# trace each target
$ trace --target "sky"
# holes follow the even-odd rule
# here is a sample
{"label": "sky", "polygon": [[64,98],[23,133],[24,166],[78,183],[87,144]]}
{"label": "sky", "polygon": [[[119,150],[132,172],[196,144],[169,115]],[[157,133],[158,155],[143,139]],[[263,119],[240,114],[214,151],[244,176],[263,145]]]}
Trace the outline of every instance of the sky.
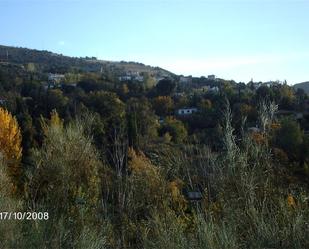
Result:
{"label": "sky", "polygon": [[0,44],[46,50],[71,56],[94,56],[102,60],[125,61],[134,61],[154,66],[158,66],[177,74],[198,76],[205,76],[212,74],[224,79],[232,79],[238,82],[279,80],[286,80],[290,84],[309,81],[309,0],[155,0],[9,0],[0,0]]}

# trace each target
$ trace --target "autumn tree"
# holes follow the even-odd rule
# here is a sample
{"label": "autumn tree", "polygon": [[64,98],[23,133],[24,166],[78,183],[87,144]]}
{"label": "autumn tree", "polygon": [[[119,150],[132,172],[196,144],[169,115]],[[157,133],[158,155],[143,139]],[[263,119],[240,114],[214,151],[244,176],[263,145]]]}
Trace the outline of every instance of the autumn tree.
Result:
{"label": "autumn tree", "polygon": [[153,107],[157,115],[161,116],[165,116],[170,114],[172,111],[174,107],[174,103],[172,98],[169,96],[159,96],[155,98],[152,103],[153,105]]}
{"label": "autumn tree", "polygon": [[175,99],[175,107],[177,108],[181,108],[185,107],[189,105],[189,98],[187,96],[183,95],[184,96],[177,96]]}
{"label": "autumn tree", "polygon": [[198,103],[198,107],[203,111],[207,111],[211,109],[212,108],[212,104],[211,100],[207,99],[203,99]]}
{"label": "autumn tree", "polygon": [[165,216],[174,212],[180,217],[178,217],[184,224],[188,219],[184,213],[187,207],[187,202],[182,194],[183,183],[180,179],[175,179],[172,181],[167,181],[166,176],[161,168],[154,165],[149,158],[147,158],[141,151],[134,151],[131,147],[128,152],[128,162],[130,174],[128,178],[130,189],[129,199],[127,208],[128,212],[128,218],[124,224],[126,227],[126,231],[128,238],[134,241],[139,241],[141,236],[145,231],[145,222],[151,218],[154,212],[158,212]]}
{"label": "autumn tree", "polygon": [[19,183],[19,178],[21,175],[21,168],[20,161],[22,154],[21,139],[22,141],[21,133],[20,129],[15,117],[14,117],[6,110],[0,107],[0,152],[3,158],[7,163],[8,167],[7,171],[9,176],[12,178],[14,188],[13,192],[15,191]]}
{"label": "autumn tree", "polygon": [[163,206],[162,199],[162,195],[164,195],[165,188],[165,184],[164,179],[161,174],[160,170],[152,164],[150,160],[141,152],[137,152],[130,148],[128,152],[128,157],[129,161],[128,164],[129,170],[131,174],[129,180],[131,182],[132,190],[132,197],[134,200],[133,206],[131,208],[134,212],[134,217],[142,217],[146,218],[150,210],[154,207],[159,208]]}

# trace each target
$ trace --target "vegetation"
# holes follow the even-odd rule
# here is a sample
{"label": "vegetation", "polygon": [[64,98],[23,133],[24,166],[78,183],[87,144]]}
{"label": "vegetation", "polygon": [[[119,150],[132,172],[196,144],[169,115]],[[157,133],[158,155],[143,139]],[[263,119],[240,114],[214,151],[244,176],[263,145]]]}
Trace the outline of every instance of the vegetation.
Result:
{"label": "vegetation", "polygon": [[7,166],[5,170],[6,170],[8,175],[12,178],[12,192],[17,192],[17,187],[19,183],[21,174],[21,169],[20,160],[22,155],[21,140],[21,134],[20,129],[16,120],[8,111],[0,107],[0,124],[1,122],[0,131],[0,149],[1,155],[6,162],[7,162]]}
{"label": "vegetation", "polygon": [[[165,78],[148,71],[139,71],[139,75],[144,75],[144,81],[130,80],[120,81],[118,77],[126,71],[118,72],[107,69],[90,72],[86,70],[88,63],[101,63],[94,58],[78,59],[58,56],[56,61],[48,62],[50,53],[15,49],[9,51],[12,57],[0,66],[0,212],[40,212],[49,214],[41,219],[9,219],[0,214],[0,248],[213,248],[285,248],[298,249],[308,248],[309,216],[309,122],[307,109],[308,97],[305,92],[297,91],[285,84],[274,82],[269,86],[258,82],[240,83],[219,79],[197,78],[191,77],[185,84],[175,74]],[[55,83],[48,79],[48,73],[66,74],[61,82]],[[197,111],[193,113],[178,114],[178,108],[185,108],[194,107]],[[56,65],[61,57],[67,66]],[[158,82],[149,84],[156,78]]]}

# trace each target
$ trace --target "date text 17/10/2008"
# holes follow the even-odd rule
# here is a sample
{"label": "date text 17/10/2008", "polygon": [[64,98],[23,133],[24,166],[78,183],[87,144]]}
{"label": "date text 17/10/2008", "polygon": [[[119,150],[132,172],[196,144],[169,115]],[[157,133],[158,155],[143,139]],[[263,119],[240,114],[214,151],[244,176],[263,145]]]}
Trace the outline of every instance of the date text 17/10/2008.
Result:
{"label": "date text 17/10/2008", "polygon": [[3,211],[1,212],[0,213],[0,221],[3,220],[48,220],[49,218],[49,213],[47,212],[15,212]]}

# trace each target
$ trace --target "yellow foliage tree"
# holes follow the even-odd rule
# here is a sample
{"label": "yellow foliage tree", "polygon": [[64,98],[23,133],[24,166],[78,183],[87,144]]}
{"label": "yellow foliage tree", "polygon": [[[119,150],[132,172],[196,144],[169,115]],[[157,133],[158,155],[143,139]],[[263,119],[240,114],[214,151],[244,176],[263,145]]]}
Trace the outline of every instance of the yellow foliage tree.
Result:
{"label": "yellow foliage tree", "polygon": [[[146,212],[145,208],[148,204],[149,211],[152,208],[162,211],[166,211],[167,206],[168,206],[179,213],[182,213],[187,207],[187,202],[181,192],[184,184],[180,179],[176,179],[170,182],[167,182],[164,176],[158,167],[154,166],[148,158],[141,152],[137,152],[130,148],[128,152],[129,164],[129,169],[131,173],[130,178],[135,196],[135,203],[137,207],[142,207],[142,211]],[[163,200],[168,200],[165,204]]]}
{"label": "yellow foliage tree", "polygon": [[173,99],[169,96],[157,96],[153,101],[153,107],[157,115],[162,116],[167,115],[171,113],[173,108],[174,108],[174,104]]}
{"label": "yellow foliage tree", "polygon": [[[148,192],[150,199],[151,197],[155,197],[157,196],[163,192],[162,187],[164,186],[164,182],[163,178],[160,173],[159,169],[155,167],[147,157],[141,152],[137,152],[130,148],[128,152],[129,162],[129,170],[131,171],[132,175],[131,175],[135,180],[139,180],[143,182],[142,185],[144,185],[143,190],[144,191],[149,190],[149,194]],[[160,191],[161,188],[161,193]]]}
{"label": "yellow foliage tree", "polygon": [[18,124],[16,118],[11,115],[8,111],[0,107],[0,151],[4,160],[8,166],[7,173],[12,178],[14,187],[13,192],[15,192],[18,184],[18,179],[21,174],[20,160],[22,155],[22,151],[21,142],[22,138],[20,129]]}

